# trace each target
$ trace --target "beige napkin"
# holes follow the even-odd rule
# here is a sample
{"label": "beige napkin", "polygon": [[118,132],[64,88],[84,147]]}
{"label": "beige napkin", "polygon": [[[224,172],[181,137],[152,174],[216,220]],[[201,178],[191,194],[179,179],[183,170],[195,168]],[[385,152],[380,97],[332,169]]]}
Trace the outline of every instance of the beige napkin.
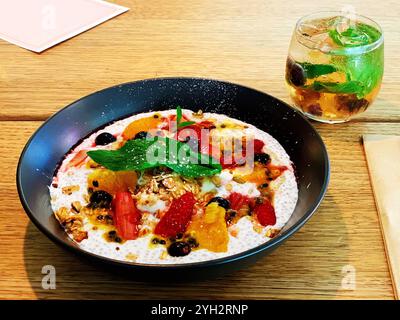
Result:
{"label": "beige napkin", "polygon": [[400,136],[370,135],[363,135],[364,147],[376,202],[385,243],[387,257],[389,262],[396,298],[400,299]]}

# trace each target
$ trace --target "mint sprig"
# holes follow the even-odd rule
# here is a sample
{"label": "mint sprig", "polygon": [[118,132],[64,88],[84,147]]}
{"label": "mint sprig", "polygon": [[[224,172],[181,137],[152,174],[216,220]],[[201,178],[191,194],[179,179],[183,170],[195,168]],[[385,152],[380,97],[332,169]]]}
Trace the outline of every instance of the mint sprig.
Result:
{"label": "mint sprig", "polygon": [[356,94],[359,92],[363,90],[364,86],[363,84],[357,81],[348,81],[343,83],[329,82],[314,81],[314,83],[310,86],[313,90],[318,91],[324,91],[332,93],[352,94]]}
{"label": "mint sprig", "polygon": [[182,115],[182,110],[180,106],[177,106],[176,112],[177,114],[177,128],[181,128],[195,124],[195,122],[193,121],[187,121],[181,122],[183,116]]}
{"label": "mint sprig", "polygon": [[164,166],[184,176],[193,178],[207,176],[211,176],[220,173],[222,169],[221,165],[217,160],[210,156],[193,151],[187,144],[165,137],[156,137],[151,139],[143,139],[129,140],[124,146],[117,150],[96,150],[87,152],[88,156],[97,163],[113,171],[142,171],[148,169]]}
{"label": "mint sprig", "polygon": [[382,35],[380,31],[372,26],[358,22],[354,25],[341,32],[336,29],[328,30],[329,37],[340,47],[332,50],[331,64],[314,64],[306,62],[295,62],[301,66],[304,76],[308,79],[315,79],[321,76],[336,72],[345,73],[346,81],[342,82],[318,81],[322,79],[315,80],[311,85],[306,85],[302,88],[309,88],[315,91],[344,94],[355,94],[359,100],[366,96],[379,85],[383,75],[383,45],[374,49],[369,51],[351,52],[354,48],[370,44],[378,40]]}
{"label": "mint sprig", "polygon": [[376,42],[382,35],[380,31],[374,27],[363,23],[358,22],[353,26],[340,33],[335,29],[329,31],[329,37],[341,48],[333,50],[332,62],[337,66],[338,70],[346,74],[346,82],[342,84],[338,85],[327,84],[323,90],[327,90],[331,92],[348,93],[356,94],[358,99],[363,98],[378,86],[383,76],[383,45],[372,50],[361,51],[358,53],[352,53],[353,48],[360,47],[360,51],[363,46]]}
{"label": "mint sprig", "polygon": [[337,69],[335,66],[327,64],[314,64],[307,62],[299,62],[297,63],[301,66],[305,73],[306,78],[312,79],[324,75],[332,73],[337,71]]}
{"label": "mint sprig", "polygon": [[362,23],[357,23],[353,26],[349,26],[345,31],[339,32],[336,28],[329,30],[328,35],[335,43],[341,47],[348,48],[362,46],[370,44],[376,41],[380,38],[381,34],[377,29],[372,26]]}

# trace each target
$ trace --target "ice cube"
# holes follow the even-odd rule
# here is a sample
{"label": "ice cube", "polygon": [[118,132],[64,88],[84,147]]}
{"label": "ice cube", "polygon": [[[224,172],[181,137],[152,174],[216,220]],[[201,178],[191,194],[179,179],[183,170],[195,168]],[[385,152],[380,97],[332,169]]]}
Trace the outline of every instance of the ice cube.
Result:
{"label": "ice cube", "polygon": [[330,18],[307,20],[301,23],[299,27],[299,31],[303,34],[311,37],[319,34],[323,34],[328,32],[331,29],[335,22],[337,17],[330,17]]}
{"label": "ice cube", "polygon": [[334,48],[338,47],[332,40],[329,35],[329,31],[332,30],[337,22],[338,17],[334,16],[336,17],[332,17],[321,19],[317,19],[304,21],[299,27],[298,31],[299,30],[303,36],[307,36],[312,43],[314,48],[326,53],[330,52]]}

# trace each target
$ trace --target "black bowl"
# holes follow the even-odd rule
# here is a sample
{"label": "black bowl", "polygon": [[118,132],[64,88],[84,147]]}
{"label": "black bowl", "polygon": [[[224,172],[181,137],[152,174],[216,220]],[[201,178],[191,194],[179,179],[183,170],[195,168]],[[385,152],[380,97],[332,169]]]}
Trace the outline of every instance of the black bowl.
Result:
{"label": "black bowl", "polygon": [[[329,161],[327,152],[323,142],[319,135],[311,125],[303,116],[283,102],[267,94],[235,84],[212,80],[188,78],[164,78],[146,80],[119,85],[94,93],[75,102],[66,107],[47,120],[29,140],[21,155],[17,171],[17,183],[20,199],[25,210],[35,225],[52,240],[76,252],[92,258],[99,262],[104,262],[119,267],[127,267],[136,271],[158,271],[171,272],[197,269],[211,275],[212,271],[228,270],[242,266],[272,251],[297,231],[313,214],[322,200],[327,188],[329,179]],[[269,133],[279,141],[288,153],[295,166],[299,190],[299,199],[292,217],[279,235],[270,241],[242,253],[224,258],[202,262],[178,265],[148,265],[118,261],[106,258],[83,251],[62,230],[52,213],[48,188],[57,165],[65,154],[80,140],[106,124],[133,114],[154,110],[174,109],[177,105],[188,109],[225,114],[252,124]]]}

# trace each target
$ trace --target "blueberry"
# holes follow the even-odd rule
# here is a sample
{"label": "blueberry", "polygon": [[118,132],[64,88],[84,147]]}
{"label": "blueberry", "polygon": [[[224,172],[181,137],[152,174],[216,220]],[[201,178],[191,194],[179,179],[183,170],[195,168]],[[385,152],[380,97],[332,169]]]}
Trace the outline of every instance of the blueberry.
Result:
{"label": "blueberry", "polygon": [[271,160],[269,155],[265,153],[258,153],[260,154],[255,154],[254,157],[254,161],[264,164],[268,164],[270,161]]}
{"label": "blueberry", "polygon": [[93,192],[90,197],[90,201],[89,206],[93,208],[109,208],[111,204],[113,197],[112,199],[112,195],[105,191],[99,190]]}
{"label": "blueberry", "polygon": [[223,208],[227,210],[228,209],[230,208],[230,202],[228,200],[221,197],[215,197],[213,198],[209,201],[207,205],[213,202],[217,202],[218,205]]}
{"label": "blueberry", "polygon": [[184,256],[188,255],[191,251],[191,247],[188,243],[181,241],[177,241],[179,242],[173,242],[168,248],[168,253],[170,256],[177,257]]}
{"label": "blueberry", "polygon": [[103,132],[96,137],[95,142],[96,145],[107,145],[111,143],[116,141],[116,138],[111,134],[107,132]]}
{"label": "blueberry", "polygon": [[296,63],[295,61],[290,58],[287,59],[286,72],[286,76],[288,81],[295,86],[303,86],[306,82],[306,76],[304,71],[300,64]]}
{"label": "blueberry", "polygon": [[151,136],[148,132],[144,131],[141,131],[137,133],[134,138],[135,140],[138,139],[146,139],[147,137],[151,137]]}

